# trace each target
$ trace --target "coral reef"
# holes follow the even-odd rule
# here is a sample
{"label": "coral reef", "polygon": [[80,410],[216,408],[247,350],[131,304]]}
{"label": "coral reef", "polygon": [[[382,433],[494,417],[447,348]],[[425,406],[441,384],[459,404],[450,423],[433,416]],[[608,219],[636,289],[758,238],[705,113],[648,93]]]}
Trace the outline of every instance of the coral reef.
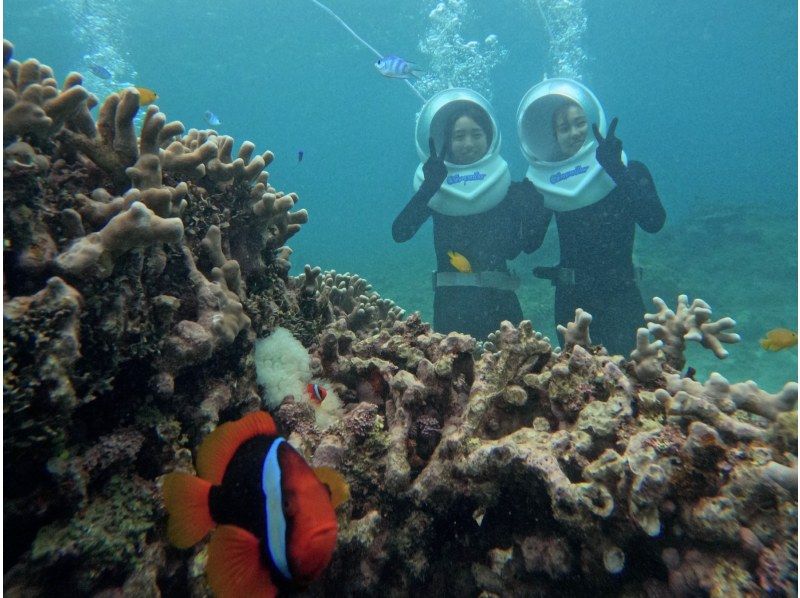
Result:
{"label": "coral reef", "polygon": [[138,91],[131,87],[102,101],[96,123],[89,111],[98,101],[81,86],[82,76],[72,72],[59,89],[50,69],[33,59],[20,63],[12,59],[12,44],[4,41],[4,450],[6,545],[7,586],[30,596],[36,586],[47,592],[56,582],[68,593],[85,594],[120,585],[149,559],[166,565],[151,550],[163,552],[157,479],[166,469],[192,460],[188,448],[215,426],[224,410],[252,408],[260,403],[252,372],[253,328],[273,327],[287,301],[286,241],[308,220],[305,210],[293,211],[298,195],[275,190],[263,168],[273,159],[270,151],[254,156],[255,145],[245,141],[234,160],[232,139],[212,131],[183,131],[182,123],[168,121],[155,105],[147,107],[138,136],[133,120],[139,110]]}
{"label": "coral reef", "polygon": [[290,277],[286,242],[308,219],[295,194],[277,191],[264,170],[273,156],[245,142],[234,160],[231,139],[210,131],[188,131],[150,106],[138,135],[133,124],[139,101],[131,88],[104,100],[95,123],[88,110],[95,101],[73,73],[59,90],[50,70],[34,61],[17,63],[4,43],[4,446],[5,590],[9,596],[80,595],[210,595],[204,579],[205,546],[185,552],[167,545],[160,476],[175,469],[192,471],[192,452],[217,424],[266,407],[257,383],[254,342],[282,326],[307,349],[312,379],[324,379],[344,405],[320,424],[312,405],[295,397],[273,397],[272,413],[282,432],[314,466],[334,467],[348,480],[351,499],[338,508],[340,534],[332,564],[308,595],[468,595],[481,596],[640,595],[797,595],[797,383],[787,383],[779,393],[765,393],[752,381],[732,383],[717,374],[704,381],[681,376],[686,340],[696,340],[722,358],[722,344],[736,340],[729,317],[712,322],[708,304],[680,297],[674,313],[659,299],[628,360],[591,343],[591,315],[580,310],[564,330],[566,343],[559,353],[529,322],[505,323],[482,346],[468,335],[435,333],[417,314],[406,315],[357,276],[306,266],[303,275]]}

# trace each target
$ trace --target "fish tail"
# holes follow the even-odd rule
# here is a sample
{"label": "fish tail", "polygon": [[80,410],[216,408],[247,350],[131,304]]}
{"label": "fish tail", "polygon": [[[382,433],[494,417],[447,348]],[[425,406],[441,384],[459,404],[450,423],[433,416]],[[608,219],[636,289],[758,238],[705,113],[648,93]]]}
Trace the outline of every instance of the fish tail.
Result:
{"label": "fish tail", "polygon": [[277,587],[272,583],[269,571],[262,563],[258,538],[246,530],[230,525],[221,525],[215,531],[209,544],[206,571],[209,583],[215,595],[222,597],[226,596],[256,598],[272,598],[277,595]]}
{"label": "fish tail", "polygon": [[209,493],[212,486],[210,482],[185,473],[175,472],[167,474],[164,478],[162,491],[165,505],[169,515],[167,534],[171,543],[179,548],[187,548],[202,540],[214,525],[209,509]]}

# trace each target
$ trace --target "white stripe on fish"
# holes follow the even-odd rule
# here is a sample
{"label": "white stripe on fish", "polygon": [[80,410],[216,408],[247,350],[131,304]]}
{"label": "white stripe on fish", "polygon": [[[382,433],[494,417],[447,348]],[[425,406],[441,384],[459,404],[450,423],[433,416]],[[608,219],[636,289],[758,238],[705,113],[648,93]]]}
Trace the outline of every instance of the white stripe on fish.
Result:
{"label": "white stripe on fish", "polygon": [[379,59],[375,62],[376,69],[383,75],[387,77],[407,79],[413,77],[417,77],[423,73],[418,69],[416,65],[408,62],[395,55],[391,54]]}

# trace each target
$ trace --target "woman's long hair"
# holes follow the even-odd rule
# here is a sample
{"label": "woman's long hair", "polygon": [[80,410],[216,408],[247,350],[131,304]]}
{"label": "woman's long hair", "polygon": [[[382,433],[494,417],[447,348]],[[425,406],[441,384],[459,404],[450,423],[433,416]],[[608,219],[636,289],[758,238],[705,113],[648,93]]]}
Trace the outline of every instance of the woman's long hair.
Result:
{"label": "woman's long hair", "polygon": [[487,138],[487,149],[492,146],[493,128],[489,115],[481,108],[470,102],[463,102],[463,106],[459,106],[450,113],[445,124],[444,131],[443,151],[442,155],[449,161],[451,160],[451,148],[452,136],[456,121],[463,116],[467,116],[480,126]]}

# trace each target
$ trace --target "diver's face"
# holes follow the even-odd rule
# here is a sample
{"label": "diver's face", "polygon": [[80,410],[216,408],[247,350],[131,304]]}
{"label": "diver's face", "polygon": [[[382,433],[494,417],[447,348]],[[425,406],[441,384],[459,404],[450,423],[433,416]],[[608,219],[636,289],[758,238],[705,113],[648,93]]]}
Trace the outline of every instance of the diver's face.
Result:
{"label": "diver's face", "polygon": [[485,132],[474,120],[467,116],[462,116],[456,120],[453,128],[450,145],[450,161],[456,164],[469,164],[478,160],[484,156],[488,148],[488,141]]}
{"label": "diver's face", "polygon": [[588,121],[585,113],[580,107],[574,106],[570,106],[558,114],[555,121],[555,132],[556,138],[561,154],[562,159],[569,158],[579,151],[587,137],[588,127]]}

